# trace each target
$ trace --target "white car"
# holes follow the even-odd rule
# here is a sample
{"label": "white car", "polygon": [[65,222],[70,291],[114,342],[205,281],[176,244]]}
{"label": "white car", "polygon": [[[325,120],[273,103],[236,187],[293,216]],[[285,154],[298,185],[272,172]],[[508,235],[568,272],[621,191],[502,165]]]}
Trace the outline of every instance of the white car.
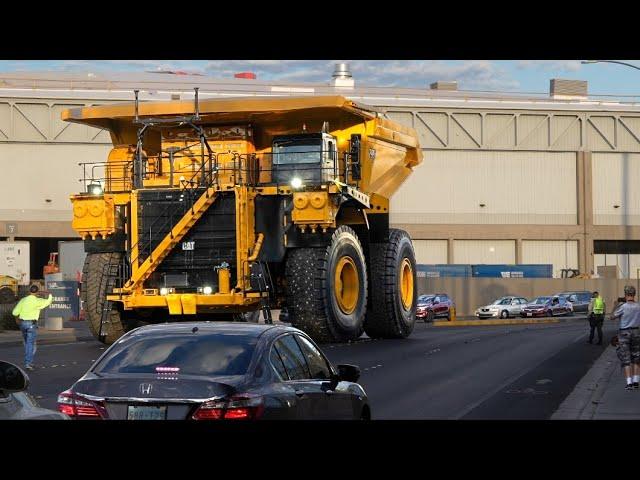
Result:
{"label": "white car", "polygon": [[478,308],[475,312],[476,317],[481,319],[492,318],[492,317],[505,319],[511,317],[515,317],[519,316],[522,308],[528,301],[524,297],[508,296],[499,298],[490,304]]}

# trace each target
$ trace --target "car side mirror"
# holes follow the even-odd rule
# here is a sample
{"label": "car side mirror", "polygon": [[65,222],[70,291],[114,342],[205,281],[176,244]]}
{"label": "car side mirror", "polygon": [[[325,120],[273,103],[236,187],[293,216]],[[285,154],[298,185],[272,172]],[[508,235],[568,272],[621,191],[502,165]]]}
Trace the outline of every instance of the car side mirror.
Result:
{"label": "car side mirror", "polygon": [[15,365],[4,361],[0,361],[0,391],[7,393],[21,392],[27,389],[29,385],[29,378],[25,372]]}
{"label": "car side mirror", "polygon": [[360,376],[361,372],[359,367],[354,365],[348,364],[342,364],[338,366],[338,379],[341,381],[345,381],[354,383],[357,382]]}

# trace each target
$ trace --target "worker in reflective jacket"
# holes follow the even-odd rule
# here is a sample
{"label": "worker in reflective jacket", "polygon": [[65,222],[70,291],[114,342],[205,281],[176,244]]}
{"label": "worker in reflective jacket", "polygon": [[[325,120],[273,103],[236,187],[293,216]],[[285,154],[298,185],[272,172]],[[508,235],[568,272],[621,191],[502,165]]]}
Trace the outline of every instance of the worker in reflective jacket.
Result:
{"label": "worker in reflective jacket", "polygon": [[39,290],[37,285],[30,286],[30,295],[22,298],[14,308],[12,313],[15,317],[22,333],[25,347],[25,368],[28,370],[34,370],[33,361],[36,350],[37,323],[39,316],[41,310],[47,307],[52,303],[53,297],[51,293],[47,292],[40,292],[44,294],[48,293],[48,299],[39,298],[38,293]]}
{"label": "worker in reflective jacket", "polygon": [[604,319],[605,303],[597,291],[594,291],[589,306],[589,312],[590,334],[588,343],[593,344],[594,334],[597,327],[598,334],[598,345],[602,345],[603,339],[603,333],[602,328]]}

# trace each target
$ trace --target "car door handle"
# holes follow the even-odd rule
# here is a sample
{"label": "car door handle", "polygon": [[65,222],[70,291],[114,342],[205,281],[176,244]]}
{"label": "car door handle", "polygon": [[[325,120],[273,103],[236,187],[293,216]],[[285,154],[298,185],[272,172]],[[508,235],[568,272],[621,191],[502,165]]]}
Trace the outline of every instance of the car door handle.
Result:
{"label": "car door handle", "polygon": [[305,394],[305,391],[301,390],[296,390],[295,392],[296,396],[301,397]]}
{"label": "car door handle", "polygon": [[330,395],[334,394],[334,391],[333,390],[327,390],[324,392],[328,395]]}

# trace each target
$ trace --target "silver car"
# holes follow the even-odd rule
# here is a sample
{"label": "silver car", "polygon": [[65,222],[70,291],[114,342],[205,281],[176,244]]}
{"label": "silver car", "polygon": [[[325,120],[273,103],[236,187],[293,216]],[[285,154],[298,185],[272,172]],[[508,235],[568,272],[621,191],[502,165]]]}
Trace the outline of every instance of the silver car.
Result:
{"label": "silver car", "polygon": [[69,420],[68,416],[62,413],[51,410],[40,408],[36,402],[26,391],[29,384],[29,379],[25,372],[15,365],[4,361],[0,361],[0,420],[19,420],[24,419],[41,420],[62,419]]}
{"label": "silver car", "polygon": [[516,317],[520,315],[522,307],[526,305],[528,301],[524,297],[508,296],[499,298],[488,305],[480,307],[475,311],[475,316],[481,319],[492,318],[492,317],[505,319],[511,317]]}

